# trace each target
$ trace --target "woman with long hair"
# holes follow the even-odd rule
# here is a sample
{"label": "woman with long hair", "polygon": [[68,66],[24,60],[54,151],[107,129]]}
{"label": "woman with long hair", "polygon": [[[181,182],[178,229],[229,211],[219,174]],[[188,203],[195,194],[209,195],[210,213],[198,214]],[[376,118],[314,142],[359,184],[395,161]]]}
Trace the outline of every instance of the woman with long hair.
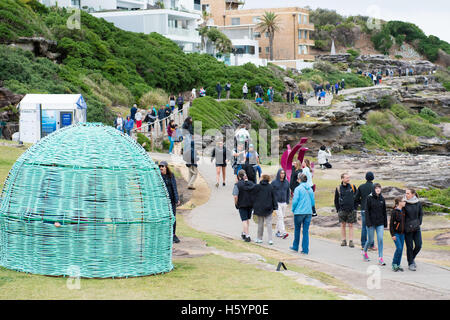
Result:
{"label": "woman with long hair", "polygon": [[405,212],[404,208],[406,203],[405,199],[401,196],[395,198],[394,210],[392,210],[390,222],[389,227],[391,236],[396,246],[396,250],[393,257],[392,264],[392,270],[395,272],[400,271],[404,271],[401,267],[401,260],[403,251],[405,236]]}
{"label": "woman with long hair", "polygon": [[175,122],[174,120],[170,120],[168,126],[167,125],[167,130],[168,138],[170,143],[169,150],[169,154],[172,154],[172,152],[174,144],[174,137],[176,132],[175,131]]}
{"label": "woman with long hair", "polygon": [[[161,161],[159,165],[160,172],[167,189],[171,203],[172,207],[172,212],[175,218],[176,216],[176,207],[180,205],[180,202],[177,189],[176,180],[174,175],[169,168],[167,162]],[[176,220],[173,226],[173,242],[178,243],[181,242],[176,235]]]}

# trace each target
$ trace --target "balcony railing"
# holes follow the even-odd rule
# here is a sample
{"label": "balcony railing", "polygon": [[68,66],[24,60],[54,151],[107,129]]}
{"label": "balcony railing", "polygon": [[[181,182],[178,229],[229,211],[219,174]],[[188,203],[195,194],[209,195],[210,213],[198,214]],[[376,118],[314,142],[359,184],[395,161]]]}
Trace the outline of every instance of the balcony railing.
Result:
{"label": "balcony railing", "polygon": [[168,27],[168,35],[174,35],[186,37],[191,38],[195,38],[199,37],[199,34],[197,30],[193,29],[186,29],[180,28]]}

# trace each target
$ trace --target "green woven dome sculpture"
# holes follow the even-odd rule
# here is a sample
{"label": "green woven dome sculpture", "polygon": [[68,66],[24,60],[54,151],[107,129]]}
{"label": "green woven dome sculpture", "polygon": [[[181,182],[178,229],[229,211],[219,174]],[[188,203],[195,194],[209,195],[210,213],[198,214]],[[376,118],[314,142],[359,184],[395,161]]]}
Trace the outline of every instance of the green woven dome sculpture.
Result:
{"label": "green woven dome sculpture", "polygon": [[[2,192],[2,200],[0,210],[0,265],[10,269],[31,273],[56,276],[73,275],[73,270],[79,270],[79,276],[89,278],[124,277],[141,276],[172,271],[172,234],[174,219],[168,194],[158,168],[142,147],[129,137],[114,128],[95,123],[83,123],[61,129],[49,135],[28,149],[16,162],[10,171]],[[57,227],[56,221],[62,226]]]}

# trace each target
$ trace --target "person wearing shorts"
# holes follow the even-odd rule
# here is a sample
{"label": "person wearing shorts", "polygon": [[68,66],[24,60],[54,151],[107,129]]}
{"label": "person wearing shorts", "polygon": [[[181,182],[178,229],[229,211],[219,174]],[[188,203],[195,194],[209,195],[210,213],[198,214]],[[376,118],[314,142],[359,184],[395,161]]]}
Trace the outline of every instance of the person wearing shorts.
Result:
{"label": "person wearing shorts", "polygon": [[347,246],[346,235],[346,226],[348,226],[349,232],[349,247],[354,248],[353,237],[353,224],[357,222],[355,202],[356,187],[350,183],[350,175],[347,173],[343,173],[341,176],[341,184],[336,188],[334,201],[339,220],[341,224],[341,233],[342,239],[341,246]]}
{"label": "person wearing shorts", "polygon": [[232,194],[234,196],[235,204],[236,209],[238,209],[242,223],[243,229],[241,236],[244,241],[248,242],[252,241],[249,235],[249,223],[252,215],[253,207],[253,198],[251,194],[251,191],[254,187],[256,185],[247,179],[246,174],[244,170],[240,170],[238,173],[238,182],[234,186]]}

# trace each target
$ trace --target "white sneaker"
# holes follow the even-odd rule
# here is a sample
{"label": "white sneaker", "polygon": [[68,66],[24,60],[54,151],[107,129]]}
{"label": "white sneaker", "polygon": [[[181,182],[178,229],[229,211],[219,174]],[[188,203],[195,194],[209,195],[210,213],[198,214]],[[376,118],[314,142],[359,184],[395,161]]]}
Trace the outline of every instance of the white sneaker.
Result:
{"label": "white sneaker", "polygon": [[268,243],[269,245],[273,245],[273,241],[271,239]]}
{"label": "white sneaker", "polygon": [[255,239],[255,243],[262,243],[262,240],[259,239]]}

